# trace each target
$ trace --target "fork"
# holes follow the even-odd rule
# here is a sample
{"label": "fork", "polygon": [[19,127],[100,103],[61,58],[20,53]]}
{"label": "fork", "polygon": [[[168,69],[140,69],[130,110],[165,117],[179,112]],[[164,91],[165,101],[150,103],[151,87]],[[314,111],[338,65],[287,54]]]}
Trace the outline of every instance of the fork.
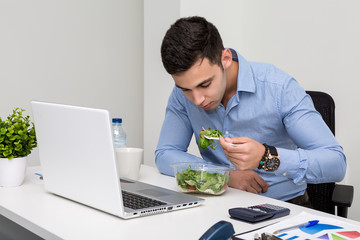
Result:
{"label": "fork", "polygon": [[[219,141],[219,137],[211,137],[204,135],[205,138],[211,140],[215,140]],[[236,146],[236,144],[231,143],[227,143],[233,146]]]}

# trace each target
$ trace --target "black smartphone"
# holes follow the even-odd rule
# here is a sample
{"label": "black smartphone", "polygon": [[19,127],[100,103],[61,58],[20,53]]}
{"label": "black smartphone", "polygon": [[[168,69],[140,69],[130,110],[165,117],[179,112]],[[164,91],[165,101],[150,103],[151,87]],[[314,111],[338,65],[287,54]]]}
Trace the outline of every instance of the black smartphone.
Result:
{"label": "black smartphone", "polygon": [[261,205],[256,205],[247,207],[243,207],[233,208],[229,209],[229,213],[232,218],[248,222],[252,222],[253,223],[271,219],[282,217],[290,214],[290,209],[283,207],[275,205],[269,204],[259,204]]}

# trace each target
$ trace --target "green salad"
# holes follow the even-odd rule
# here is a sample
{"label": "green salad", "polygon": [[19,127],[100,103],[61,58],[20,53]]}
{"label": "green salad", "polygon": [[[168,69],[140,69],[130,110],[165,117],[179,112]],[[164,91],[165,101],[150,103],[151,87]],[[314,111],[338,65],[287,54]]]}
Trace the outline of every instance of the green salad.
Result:
{"label": "green salad", "polygon": [[201,149],[205,149],[209,147],[210,149],[215,150],[219,143],[217,141],[215,146],[215,140],[205,138],[205,136],[210,137],[223,137],[223,135],[220,130],[211,130],[211,128],[210,128],[207,130],[204,129],[200,131],[199,135],[200,137],[198,141],[198,145]]}
{"label": "green salad", "polygon": [[199,192],[217,195],[219,195],[226,191],[230,177],[225,174],[223,174],[216,172],[212,173],[204,171],[198,170],[194,170],[190,169],[190,164],[188,169],[176,173],[176,177],[177,183],[180,188],[183,192]]}

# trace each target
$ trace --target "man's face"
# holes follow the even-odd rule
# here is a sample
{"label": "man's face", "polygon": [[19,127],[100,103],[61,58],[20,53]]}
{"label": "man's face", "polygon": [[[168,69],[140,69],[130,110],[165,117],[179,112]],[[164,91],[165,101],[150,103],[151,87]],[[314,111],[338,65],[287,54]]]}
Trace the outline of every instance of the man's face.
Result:
{"label": "man's face", "polygon": [[216,108],[220,104],[225,92],[226,86],[226,80],[224,71],[219,65],[215,64],[211,64],[207,58],[203,58],[205,59],[200,59],[188,70],[184,72],[172,75],[173,78],[177,87],[181,89],[186,97],[193,103],[199,107],[206,110],[211,110]]}

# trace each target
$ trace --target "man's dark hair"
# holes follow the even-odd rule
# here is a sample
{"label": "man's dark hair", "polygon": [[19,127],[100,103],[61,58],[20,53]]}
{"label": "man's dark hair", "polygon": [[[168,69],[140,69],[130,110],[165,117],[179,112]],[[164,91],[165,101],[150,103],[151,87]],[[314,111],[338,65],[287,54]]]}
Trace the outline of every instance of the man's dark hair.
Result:
{"label": "man's dark hair", "polygon": [[167,72],[172,75],[178,73],[186,71],[192,67],[197,60],[206,58],[213,64],[218,64],[222,69],[221,56],[224,49],[221,37],[216,27],[211,23],[202,17],[195,16],[193,17],[181,18],[174,23],[166,33],[161,46],[161,55],[163,64]]}

